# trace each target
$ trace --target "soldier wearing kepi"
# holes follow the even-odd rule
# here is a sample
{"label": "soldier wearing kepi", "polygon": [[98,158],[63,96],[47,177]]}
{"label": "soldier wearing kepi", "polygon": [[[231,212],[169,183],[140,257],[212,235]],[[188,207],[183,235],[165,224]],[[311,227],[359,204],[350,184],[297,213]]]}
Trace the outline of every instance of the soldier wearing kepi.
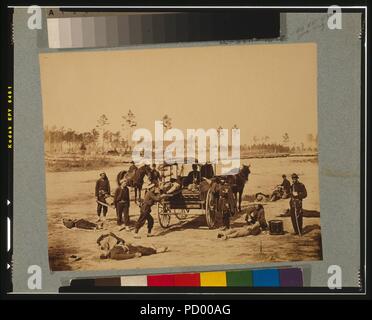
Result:
{"label": "soldier wearing kepi", "polygon": [[100,178],[97,180],[95,188],[95,195],[97,203],[97,209],[98,221],[101,221],[101,213],[103,213],[103,219],[105,218],[108,210],[108,205],[106,201],[106,196],[111,194],[110,193],[110,184],[105,172],[101,172],[100,174]]}
{"label": "soldier wearing kepi", "polygon": [[129,190],[127,186],[127,182],[125,179],[120,186],[116,189],[114,197],[114,204],[116,209],[117,217],[117,225],[121,225],[124,217],[124,220],[125,230],[129,231],[129,222],[130,224],[129,217],[129,211],[130,203]]}
{"label": "soldier wearing kepi", "polygon": [[294,230],[295,234],[302,235],[303,215],[302,206],[302,200],[307,197],[307,191],[303,183],[298,181],[299,177],[296,173],[293,173],[291,177],[292,179],[292,184],[290,190],[290,212],[292,223]]}
{"label": "soldier wearing kepi", "polygon": [[152,229],[154,224],[154,220],[151,214],[151,207],[157,202],[158,202],[167,195],[160,195],[160,191],[158,187],[155,186],[155,184],[150,184],[147,189],[145,196],[140,208],[140,215],[135,225],[134,238],[140,238],[138,232],[147,220],[147,227],[148,231],[147,236],[150,237]]}

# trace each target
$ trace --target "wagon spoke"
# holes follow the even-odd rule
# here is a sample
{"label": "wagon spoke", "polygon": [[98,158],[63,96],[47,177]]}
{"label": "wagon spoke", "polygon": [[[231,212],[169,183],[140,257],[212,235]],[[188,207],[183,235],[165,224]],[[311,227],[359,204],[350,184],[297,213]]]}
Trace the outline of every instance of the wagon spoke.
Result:
{"label": "wagon spoke", "polygon": [[166,212],[169,212],[168,206],[165,204],[158,203],[158,216],[159,224],[164,228],[168,228],[170,224],[170,220],[171,216]]}
{"label": "wagon spoke", "polygon": [[184,221],[187,217],[187,210],[185,209],[178,209],[180,210],[174,209],[174,213],[177,218],[182,221],[183,219]]}
{"label": "wagon spoke", "polygon": [[213,197],[212,192],[209,190],[207,194],[205,208],[205,212],[207,224],[209,228],[213,228],[215,226],[216,220],[216,212],[217,208],[215,200]]}

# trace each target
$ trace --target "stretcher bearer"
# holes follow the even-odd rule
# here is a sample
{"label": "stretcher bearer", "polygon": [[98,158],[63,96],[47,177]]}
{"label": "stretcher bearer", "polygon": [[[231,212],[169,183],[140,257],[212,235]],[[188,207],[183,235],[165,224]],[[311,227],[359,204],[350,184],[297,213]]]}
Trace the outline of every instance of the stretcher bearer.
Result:
{"label": "stretcher bearer", "polygon": [[103,219],[105,218],[108,210],[108,206],[106,201],[106,197],[111,194],[110,193],[110,184],[105,172],[101,172],[100,174],[100,178],[96,181],[95,191],[95,195],[97,203],[97,209],[98,221],[101,221],[101,213],[103,213]]}
{"label": "stretcher bearer", "polygon": [[307,197],[307,191],[304,184],[298,181],[299,177],[296,173],[293,173],[291,177],[292,177],[292,184],[290,190],[290,194],[291,198],[289,203],[290,205],[290,211],[292,223],[294,230],[295,234],[302,235],[303,217],[302,204],[302,200]]}
{"label": "stretcher bearer", "polygon": [[160,191],[158,187],[155,186],[155,184],[150,184],[147,189],[145,196],[140,208],[140,215],[135,225],[134,238],[140,238],[137,232],[141,229],[147,220],[147,227],[148,231],[147,236],[150,237],[152,229],[154,224],[154,220],[151,214],[151,207],[157,202],[161,201],[167,195],[160,195]]}

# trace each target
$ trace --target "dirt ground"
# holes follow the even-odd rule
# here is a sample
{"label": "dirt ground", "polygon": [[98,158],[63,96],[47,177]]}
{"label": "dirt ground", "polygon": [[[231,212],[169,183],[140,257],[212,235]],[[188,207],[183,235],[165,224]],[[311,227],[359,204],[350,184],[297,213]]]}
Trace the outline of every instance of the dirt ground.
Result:
{"label": "dirt ground", "polygon": [[[116,223],[116,212],[109,208],[107,219],[103,230],[92,231],[73,228],[68,230],[62,223],[63,218],[79,219],[83,218],[93,222],[97,219],[94,193],[95,184],[99,171],[46,172],[48,223],[49,255],[50,267],[52,271],[69,270],[82,270],[134,269],[231,264],[248,264],[262,262],[318,260],[322,259],[321,250],[320,217],[304,217],[304,236],[291,235],[293,231],[289,217],[279,217],[288,207],[288,199],[265,203],[266,220],[283,219],[285,234],[278,236],[266,234],[226,240],[217,239],[218,229],[209,230],[201,211],[195,210],[189,212],[195,213],[182,222],[172,215],[170,228],[162,229],[158,222],[157,210],[154,206],[152,214],[155,220],[154,237],[146,238],[146,225],[140,232],[142,239],[135,240],[132,233],[124,230],[120,231]],[[281,175],[296,172],[307,188],[308,196],[303,203],[304,209],[319,211],[318,163],[316,157],[290,157],[286,158],[250,159],[251,173],[244,191],[245,196],[259,192],[270,193],[277,184],[281,183]],[[122,261],[98,259],[100,254],[96,241],[100,235],[109,231],[134,244],[161,246],[168,246],[169,252]],[[116,186],[115,179],[117,172],[125,167],[102,168],[111,182],[112,192]],[[233,218],[232,228],[244,226],[245,208],[251,204],[244,200],[242,213]],[[130,211],[130,217],[133,225],[139,214],[139,209],[132,201]],[[70,257],[75,255],[82,259],[75,261]]]}

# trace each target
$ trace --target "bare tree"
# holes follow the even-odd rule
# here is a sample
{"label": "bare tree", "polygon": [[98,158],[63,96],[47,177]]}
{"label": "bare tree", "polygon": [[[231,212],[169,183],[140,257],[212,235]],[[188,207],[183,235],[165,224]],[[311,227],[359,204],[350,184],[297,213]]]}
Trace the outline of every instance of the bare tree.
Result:
{"label": "bare tree", "polygon": [[118,131],[113,134],[113,141],[112,141],[114,149],[117,150],[120,146],[120,139],[121,135],[120,131]]}
{"label": "bare tree", "polygon": [[105,129],[109,124],[108,119],[105,114],[102,114],[99,118],[97,122],[97,126],[96,127],[101,131],[102,145],[102,151],[104,154],[104,145],[105,139],[104,135]]}
{"label": "bare tree", "polygon": [[164,115],[162,119],[163,123],[164,130],[165,129],[167,130],[172,128],[172,120],[167,114],[165,115]]}
{"label": "bare tree", "polygon": [[57,132],[57,140],[59,144],[59,152],[63,153],[63,146],[65,130],[64,127],[61,127]]}
{"label": "bare tree", "polygon": [[94,128],[91,132],[94,146],[94,151],[97,152],[97,145],[99,138],[99,132],[95,129]]}
{"label": "bare tree", "polygon": [[128,145],[131,149],[131,142],[130,144],[133,129],[137,126],[137,123],[136,118],[134,114],[130,109],[127,114],[128,115],[122,116],[123,121],[122,126],[124,133],[127,129],[128,131]]}
{"label": "bare tree", "polygon": [[288,133],[284,133],[283,137],[282,135],[283,142],[285,145],[289,143],[290,139],[290,138]]}
{"label": "bare tree", "polygon": [[313,148],[316,148],[316,144],[317,144],[316,140],[317,138],[313,134],[309,133],[306,137],[308,149],[312,151]]}
{"label": "bare tree", "polygon": [[67,131],[64,136],[64,140],[67,144],[67,152],[71,152],[72,151],[72,147],[73,141],[74,131],[70,128],[68,129],[67,130]]}

